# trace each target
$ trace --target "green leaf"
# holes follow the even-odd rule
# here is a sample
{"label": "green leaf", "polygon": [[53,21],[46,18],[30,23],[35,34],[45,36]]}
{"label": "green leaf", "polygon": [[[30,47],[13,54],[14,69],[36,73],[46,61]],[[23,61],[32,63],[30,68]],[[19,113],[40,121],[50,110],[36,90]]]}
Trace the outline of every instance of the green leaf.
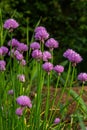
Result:
{"label": "green leaf", "polygon": [[87,107],[85,103],[81,97],[73,90],[70,90],[70,95],[74,98],[77,103],[78,101],[81,108],[82,108],[85,113],[87,113]]}
{"label": "green leaf", "polygon": [[79,123],[81,127],[82,130],[86,130],[86,126],[84,124],[82,117],[79,116],[79,112],[78,115],[78,117]]}

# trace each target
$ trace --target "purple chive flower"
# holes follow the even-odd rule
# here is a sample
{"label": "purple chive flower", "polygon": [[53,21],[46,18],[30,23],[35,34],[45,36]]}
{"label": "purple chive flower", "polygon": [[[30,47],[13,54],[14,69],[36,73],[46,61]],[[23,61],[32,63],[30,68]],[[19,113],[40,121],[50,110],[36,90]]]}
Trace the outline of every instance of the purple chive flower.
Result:
{"label": "purple chive flower", "polygon": [[13,19],[9,19],[7,20],[6,20],[4,24],[4,28],[9,30],[10,29],[14,29],[18,27],[19,25],[17,21]]}
{"label": "purple chive flower", "polygon": [[22,95],[20,96],[16,99],[16,101],[20,106],[24,107],[28,106],[27,107],[31,108],[32,106],[32,104],[30,98],[27,96]]}
{"label": "purple chive flower", "polygon": [[2,55],[4,55],[8,53],[8,48],[4,46],[1,46],[2,51]]}
{"label": "purple chive flower", "polygon": [[53,38],[51,38],[47,40],[45,44],[45,46],[51,49],[52,51],[54,48],[58,48],[59,45],[58,41],[57,41]]}
{"label": "purple chive flower", "polygon": [[0,60],[0,71],[4,71],[6,68],[5,69],[6,63],[4,60]]}
{"label": "purple chive flower", "polygon": [[70,61],[77,64],[78,62],[79,64],[82,60],[82,57],[78,54],[77,53],[73,53],[69,58]]}
{"label": "purple chive flower", "polygon": [[42,54],[41,50],[35,49],[37,50],[32,51],[32,57],[39,61],[41,58],[42,60]]}
{"label": "purple chive flower", "polygon": [[16,112],[16,115],[20,116],[24,115],[23,114],[24,107],[19,107],[21,108],[17,108],[15,114]]}
{"label": "purple chive flower", "polygon": [[21,61],[23,58],[23,56],[20,52],[19,54],[15,56],[17,60]]}
{"label": "purple chive flower", "polygon": [[37,26],[39,27],[36,27],[34,31],[35,33],[42,30],[46,30],[46,28],[42,26]]}
{"label": "purple chive flower", "polygon": [[14,90],[12,89],[8,91],[9,96],[10,95],[13,95],[14,94]]}
{"label": "purple chive flower", "polygon": [[23,55],[17,50],[15,51],[14,52],[14,56],[15,56],[17,60],[21,61],[23,59]]}
{"label": "purple chive flower", "polygon": [[25,82],[25,75],[21,74],[20,74],[16,77],[20,80],[18,81]]}
{"label": "purple chive flower", "polygon": [[45,62],[42,66],[43,69],[47,72],[48,72],[48,75],[50,71],[53,70],[53,64],[49,62]]}
{"label": "purple chive flower", "polygon": [[60,118],[55,118],[54,123],[54,124],[58,124],[60,122]]}
{"label": "purple chive flower", "polygon": [[21,52],[27,51],[28,50],[28,46],[26,44],[22,43],[21,43],[19,44],[18,45],[17,50]]}
{"label": "purple chive flower", "polygon": [[66,52],[64,52],[63,56],[73,63],[73,65],[77,65],[76,64],[81,62],[83,60],[81,56],[76,52],[71,49],[67,49],[69,50],[66,50]]}
{"label": "purple chive flower", "polygon": [[41,27],[39,27],[35,29],[35,40],[38,40],[43,42],[44,44],[44,40],[45,40],[49,38],[49,35],[46,29]]}
{"label": "purple chive flower", "polygon": [[60,65],[56,65],[53,69],[54,71],[58,73],[59,76],[64,70],[64,67]]}
{"label": "purple chive flower", "polygon": [[40,49],[40,44],[38,42],[34,42],[30,44],[30,48],[33,50],[38,49]]}
{"label": "purple chive flower", "polygon": [[52,58],[51,53],[47,51],[44,51],[43,54],[43,61],[47,61]]}
{"label": "purple chive flower", "polygon": [[87,80],[87,73],[80,73],[78,76],[78,80],[83,81],[81,82],[86,82]]}
{"label": "purple chive flower", "polygon": [[18,40],[14,38],[8,42],[8,46],[17,47],[18,47],[19,43],[20,44]]}
{"label": "purple chive flower", "polygon": [[20,62],[21,65],[24,66],[26,65],[26,62],[23,58]]}
{"label": "purple chive flower", "polygon": [[64,53],[63,55],[65,58],[69,58],[70,55],[75,52],[76,51],[74,51],[71,49],[67,49]]}

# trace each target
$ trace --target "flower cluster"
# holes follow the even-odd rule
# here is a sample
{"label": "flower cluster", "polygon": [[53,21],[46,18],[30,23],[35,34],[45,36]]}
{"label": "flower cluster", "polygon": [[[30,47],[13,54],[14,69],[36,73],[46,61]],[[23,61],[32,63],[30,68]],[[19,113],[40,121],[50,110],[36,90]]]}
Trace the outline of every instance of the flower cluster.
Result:
{"label": "flower cluster", "polygon": [[[24,59],[23,53],[26,51],[28,51],[28,46],[26,44],[19,42],[16,38],[12,38],[8,43],[8,46],[10,46],[10,51],[8,52],[8,51],[6,47],[4,47],[2,48],[1,46],[0,51],[0,55],[5,55],[7,53],[7,51],[9,56],[10,56],[17,59],[21,65],[24,65],[22,66],[26,65],[26,61]],[[10,31],[12,31],[12,30],[17,28],[19,25],[17,21],[13,19],[9,19],[7,20],[6,20],[4,24],[4,28]]]}
{"label": "flower cluster", "polygon": [[30,48],[33,50],[40,49],[40,44],[38,42],[34,42],[30,44]]}
{"label": "flower cluster", "polygon": [[24,111],[25,107],[27,107],[31,108],[32,106],[32,105],[31,101],[29,97],[24,95],[19,96],[16,100],[17,104],[21,105],[20,106],[20,107],[16,109],[16,113],[18,116],[22,116],[23,112],[23,109]]}
{"label": "flower cluster", "polygon": [[5,69],[6,63],[4,60],[0,60],[0,71],[4,71],[6,68]]}
{"label": "flower cluster", "polygon": [[47,72],[48,72],[48,75],[50,71],[53,70],[53,64],[49,62],[45,62],[42,66],[43,69]]}
{"label": "flower cluster", "polygon": [[83,60],[81,56],[79,55],[81,54],[79,54],[73,50],[71,49],[69,49],[65,51],[63,55],[63,56],[73,63],[73,65],[77,65],[76,64],[81,62]]}
{"label": "flower cluster", "polygon": [[44,61],[46,62],[50,59],[52,59],[52,56],[50,52],[48,51],[44,51],[43,54],[43,58],[42,56],[43,60]]}
{"label": "flower cluster", "polygon": [[54,124],[58,124],[60,122],[60,118],[55,118],[54,123]]}
{"label": "flower cluster", "polygon": [[4,28],[10,30],[10,29],[14,29],[18,27],[19,25],[17,21],[13,19],[9,19],[7,20],[6,20],[4,24]]}
{"label": "flower cluster", "polygon": [[44,44],[44,40],[48,39],[49,38],[49,34],[46,29],[45,27],[40,26],[36,28],[34,32],[35,32],[35,40],[38,40],[43,42]]}
{"label": "flower cluster", "polygon": [[8,55],[8,50],[10,49],[6,48],[8,47],[2,46],[0,48],[0,71],[5,71],[6,69],[6,62],[4,60],[4,55],[5,57],[7,53]]}
{"label": "flower cluster", "polygon": [[64,70],[64,67],[60,65],[56,65],[53,69],[54,71],[58,73],[59,76]]}
{"label": "flower cluster", "polygon": [[3,56],[7,54],[8,52],[8,48],[4,46],[1,46],[0,49],[0,56]]}
{"label": "flower cluster", "polygon": [[28,51],[28,46],[26,44],[22,43],[18,44],[17,50],[22,53]]}
{"label": "flower cluster", "polygon": [[41,58],[42,60],[42,54],[41,50],[36,49],[36,51],[35,49],[32,53],[32,57],[39,61]]}
{"label": "flower cluster", "polygon": [[20,74],[18,75],[17,76],[18,80],[22,82],[25,82],[25,75],[24,74]]}
{"label": "flower cluster", "polygon": [[54,38],[51,38],[47,40],[45,44],[45,46],[49,48],[51,50],[55,49],[53,48],[58,48],[59,44]]}
{"label": "flower cluster", "polygon": [[16,100],[19,105],[23,107],[27,107],[31,108],[32,106],[30,98],[27,96],[21,95],[23,96],[19,96]]}
{"label": "flower cluster", "polygon": [[[52,70],[57,73],[58,77],[59,76],[64,72],[64,67],[62,65],[58,65],[60,64],[54,66],[53,63],[53,50],[59,47],[59,42],[53,38],[50,38],[50,36],[45,27],[41,26],[39,26],[35,28],[34,33],[34,37],[35,41],[30,44],[30,49],[32,58],[34,58],[38,63],[42,63],[42,69],[48,73],[48,76]],[[8,43],[8,47],[10,48],[10,52],[9,49],[7,47],[3,46],[0,47],[0,58],[1,58],[7,54],[11,57],[16,59],[20,65],[25,66],[26,64],[26,60],[24,58],[24,53],[28,51],[28,47],[27,45],[23,43],[18,41],[16,38],[12,38]],[[31,108],[32,108],[32,104],[31,100],[28,96],[24,95],[20,95],[16,100],[17,104],[21,106],[20,107],[16,109],[16,113],[18,116],[22,116],[23,112],[26,107]],[[75,65],[79,63],[83,60],[82,57],[78,53],[71,49],[69,49],[64,52],[63,56],[69,60],[71,63],[72,61],[73,66],[77,66]],[[17,20],[11,19],[7,19],[4,24],[4,28],[10,31],[12,31],[19,26],[18,22],[15,21]],[[78,80],[82,81],[83,83],[87,81],[87,73],[80,73],[78,76]],[[6,62],[4,60],[0,60],[0,71],[4,71],[6,68]],[[23,74],[18,74],[17,77],[20,82],[24,83],[25,81],[25,75]],[[54,124],[58,124],[60,122],[60,118],[56,118],[54,121]],[[13,89],[12,89],[8,91],[9,96],[10,95],[13,95],[14,93]],[[46,48],[46,50],[43,49]],[[40,62],[38,61],[42,61]],[[52,64],[51,62],[52,60]]]}
{"label": "flower cluster", "polygon": [[19,61],[23,60],[23,55],[17,50],[15,50],[14,53],[15,58]]}
{"label": "flower cluster", "polygon": [[[37,26],[39,27],[36,27],[34,31],[35,35],[34,36],[36,41],[31,43],[30,45],[31,51],[32,49],[32,55],[31,53],[32,57],[32,58],[36,59],[38,61],[42,60],[42,61],[46,63],[43,63],[42,67],[45,71],[49,73],[52,69],[53,71],[53,64],[51,63],[50,62],[51,59],[53,58],[52,55],[51,51],[55,48],[58,48],[59,46],[59,45],[58,41],[53,38],[49,38],[49,35],[45,27],[41,26]],[[49,50],[50,51],[46,50],[46,52],[43,48],[45,47],[42,48],[42,46],[43,42],[46,49],[46,46]]]}
{"label": "flower cluster", "polygon": [[82,81],[84,84],[87,80],[87,73],[80,73],[78,76],[78,80]]}
{"label": "flower cluster", "polygon": [[14,38],[8,42],[8,46],[17,47],[18,47],[18,46],[20,42],[16,39]]}
{"label": "flower cluster", "polygon": [[21,43],[15,38],[14,38],[8,42],[8,46],[12,47],[11,48],[11,49],[8,54],[10,55],[8,56],[10,56],[17,59],[21,65],[24,65],[22,66],[26,65],[26,62],[23,55],[24,52],[28,51],[28,46],[26,44],[22,43]]}
{"label": "flower cluster", "polygon": [[14,90],[12,89],[8,91],[9,96],[10,95],[13,95],[14,94]]}
{"label": "flower cluster", "polygon": [[24,107],[19,107],[18,109],[17,107],[15,114],[16,112],[16,115],[20,116],[24,115],[23,114]]}

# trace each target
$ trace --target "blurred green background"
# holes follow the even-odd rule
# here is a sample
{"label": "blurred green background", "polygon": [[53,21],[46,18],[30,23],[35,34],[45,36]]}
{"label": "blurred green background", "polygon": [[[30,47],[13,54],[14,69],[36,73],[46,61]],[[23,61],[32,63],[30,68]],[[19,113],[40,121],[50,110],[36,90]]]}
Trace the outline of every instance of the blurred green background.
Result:
{"label": "blurred green background", "polygon": [[29,30],[29,38],[30,40],[34,30],[34,29],[38,21],[40,20],[40,26],[45,26],[47,30],[50,34],[50,37],[52,37],[59,41],[59,48],[57,49],[55,49],[54,54],[55,58],[54,59],[54,64],[59,64],[64,61],[66,60],[63,56],[64,51],[69,48],[71,48],[75,50],[76,52],[80,53],[84,60],[78,65],[77,64],[78,70],[79,71],[87,71],[87,37],[87,0],[14,0],[1,0],[0,5],[1,10],[2,8],[2,14],[3,22],[7,19],[11,17],[12,17],[18,21],[20,25],[19,30],[15,31],[15,37],[19,39],[18,40],[22,39],[21,40],[26,43],[26,36],[27,24],[28,22]]}

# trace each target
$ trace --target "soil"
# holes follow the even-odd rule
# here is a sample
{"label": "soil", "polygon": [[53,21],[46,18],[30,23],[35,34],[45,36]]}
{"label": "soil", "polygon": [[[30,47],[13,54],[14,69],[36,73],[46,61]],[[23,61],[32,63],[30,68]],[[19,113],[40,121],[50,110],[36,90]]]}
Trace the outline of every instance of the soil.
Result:
{"label": "soil", "polygon": [[[61,99],[61,103],[63,106],[66,102],[67,98],[68,97],[68,102],[70,102],[70,104],[68,104],[68,110],[66,114],[66,116],[64,120],[66,120],[67,124],[70,120],[70,115],[74,113],[76,109],[77,104],[76,106],[77,102],[72,100],[74,99],[70,96],[68,96],[67,97],[67,92],[64,92],[64,93]],[[43,95],[43,100],[42,102],[43,112],[46,105],[46,99],[47,91],[47,87],[43,87],[42,93]],[[57,96],[56,96],[54,105],[52,109],[52,111],[55,110],[55,106],[57,106],[59,100],[62,90],[63,89],[59,88],[57,90]],[[87,105],[87,86],[85,86],[83,92],[82,98],[86,105]],[[55,92],[55,88],[51,86],[50,89],[50,102],[51,104],[54,97]],[[76,87],[71,88],[79,95],[82,88],[83,87],[78,87],[80,86]],[[84,122],[87,127],[87,121],[84,121]],[[59,112],[59,108],[58,109],[57,107],[56,112]],[[32,96],[33,98],[34,96],[34,92]],[[56,113],[57,116],[59,113]]]}

